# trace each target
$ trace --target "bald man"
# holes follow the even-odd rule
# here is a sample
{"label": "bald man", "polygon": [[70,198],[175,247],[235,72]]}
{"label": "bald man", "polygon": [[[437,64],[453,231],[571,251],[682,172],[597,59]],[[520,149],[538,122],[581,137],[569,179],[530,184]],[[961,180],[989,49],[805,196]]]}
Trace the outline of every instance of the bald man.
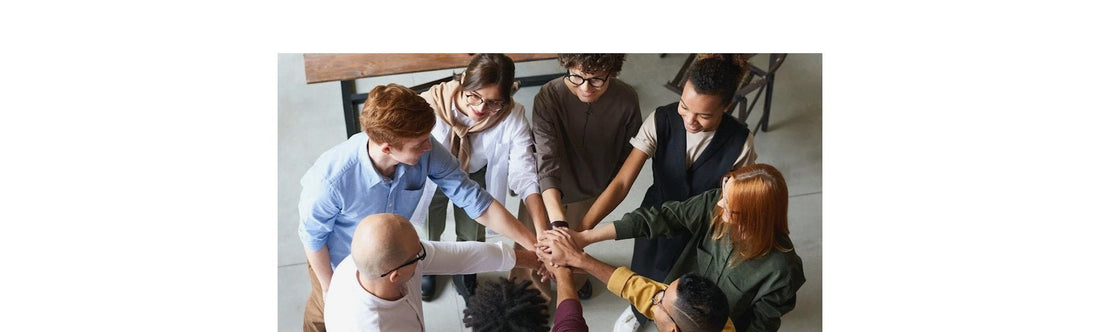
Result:
{"label": "bald man", "polygon": [[400,215],[384,213],[367,216],[358,225],[352,238],[350,255],[336,267],[325,301],[324,318],[327,331],[425,331],[420,282],[422,274],[446,275],[478,273],[492,271],[507,271],[515,267],[537,268],[537,256],[531,251],[510,248],[502,243],[419,241],[418,235],[409,221]]}

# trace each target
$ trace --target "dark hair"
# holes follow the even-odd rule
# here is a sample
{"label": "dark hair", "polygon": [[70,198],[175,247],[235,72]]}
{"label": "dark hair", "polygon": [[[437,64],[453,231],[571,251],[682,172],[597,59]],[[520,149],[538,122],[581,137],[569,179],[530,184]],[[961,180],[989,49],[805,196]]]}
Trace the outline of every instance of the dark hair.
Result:
{"label": "dark hair", "polygon": [[625,60],[625,54],[559,54],[558,59],[560,64],[567,69],[579,65],[583,71],[590,73],[601,72],[607,72],[610,76],[615,77],[621,71],[622,65]]}
{"label": "dark hair", "polygon": [[475,295],[471,296],[464,311],[463,323],[474,331],[549,331],[547,300],[540,295],[539,291],[533,288],[531,280],[525,280],[519,284],[515,283],[515,278],[506,279],[501,277],[499,282],[489,282],[479,287]]}
{"label": "dark hair", "polygon": [[707,55],[699,55],[697,60],[692,64],[687,73],[688,78],[694,86],[697,93],[711,95],[719,95],[723,103],[727,105],[732,99],[742,80],[748,72],[748,55],[738,54],[709,54]]}
{"label": "dark hair", "polygon": [[[684,313],[688,315],[690,320],[698,323],[701,331],[721,331],[726,323],[729,313],[727,298],[721,289],[713,282],[693,272],[681,276],[677,287],[678,299],[674,305]],[[689,330],[690,327],[680,326],[684,330]]]}
{"label": "dark hair", "polygon": [[465,78],[462,82],[461,87],[463,91],[471,91],[479,89],[489,85],[497,85],[505,102],[511,103],[512,89],[515,76],[515,66],[513,60],[504,54],[477,54],[472,58],[465,71]]}
{"label": "dark hair", "polygon": [[436,119],[434,111],[425,100],[412,90],[403,86],[391,83],[391,84],[377,86],[371,90],[359,116],[360,127],[369,136],[370,140],[382,143],[388,143],[399,146],[405,144],[399,140],[419,137],[430,132],[434,126]]}

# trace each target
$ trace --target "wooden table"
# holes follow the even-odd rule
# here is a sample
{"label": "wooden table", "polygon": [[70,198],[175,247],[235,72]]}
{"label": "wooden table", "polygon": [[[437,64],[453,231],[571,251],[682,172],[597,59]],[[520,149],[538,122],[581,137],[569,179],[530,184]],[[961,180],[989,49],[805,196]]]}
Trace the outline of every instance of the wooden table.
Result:
{"label": "wooden table", "polygon": [[[336,81],[341,81],[343,109],[348,137],[360,132],[357,105],[366,101],[367,94],[357,94],[354,83],[355,79],[454,68],[465,68],[475,54],[469,53],[428,54],[403,54],[391,53],[389,54],[304,54],[306,79],[307,84]],[[565,72],[553,74],[525,77],[517,77],[521,87],[542,85],[551,80],[562,76]],[[557,54],[526,54],[506,54],[516,62],[551,59],[557,58]],[[451,76],[411,87],[414,91],[422,92],[434,85],[451,80]]]}

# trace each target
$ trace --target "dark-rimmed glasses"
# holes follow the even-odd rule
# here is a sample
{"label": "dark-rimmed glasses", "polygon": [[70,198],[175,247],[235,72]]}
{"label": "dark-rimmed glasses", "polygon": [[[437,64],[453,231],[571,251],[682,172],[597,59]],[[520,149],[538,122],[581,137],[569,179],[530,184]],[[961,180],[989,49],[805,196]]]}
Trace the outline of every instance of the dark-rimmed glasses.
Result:
{"label": "dark-rimmed glasses", "polygon": [[565,77],[568,82],[578,87],[582,85],[587,81],[589,85],[593,88],[599,88],[603,87],[606,83],[610,76],[610,73],[603,78],[597,77],[585,78],[579,75],[574,74],[569,71]]}
{"label": "dark-rimmed glasses", "polygon": [[498,100],[489,100],[487,101],[475,91],[466,92],[466,102],[471,106],[479,106],[487,102],[486,109],[487,110],[492,113],[496,113],[500,111],[508,104],[504,101]]}
{"label": "dark-rimmed glasses", "polygon": [[425,259],[426,257],[426,251],[422,243],[420,243],[420,251],[417,256],[403,264],[380,275],[380,277],[384,277],[389,274],[399,269]]}

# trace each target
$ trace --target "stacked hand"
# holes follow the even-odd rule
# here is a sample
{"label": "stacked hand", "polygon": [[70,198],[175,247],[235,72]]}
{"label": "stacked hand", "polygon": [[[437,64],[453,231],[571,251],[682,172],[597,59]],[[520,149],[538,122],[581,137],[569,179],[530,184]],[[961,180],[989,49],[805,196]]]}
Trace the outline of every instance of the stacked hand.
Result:
{"label": "stacked hand", "polygon": [[566,228],[555,228],[544,232],[536,245],[536,252],[539,256],[540,260],[550,267],[568,266],[569,267],[577,267],[585,255],[582,249],[586,244],[577,233]]}

